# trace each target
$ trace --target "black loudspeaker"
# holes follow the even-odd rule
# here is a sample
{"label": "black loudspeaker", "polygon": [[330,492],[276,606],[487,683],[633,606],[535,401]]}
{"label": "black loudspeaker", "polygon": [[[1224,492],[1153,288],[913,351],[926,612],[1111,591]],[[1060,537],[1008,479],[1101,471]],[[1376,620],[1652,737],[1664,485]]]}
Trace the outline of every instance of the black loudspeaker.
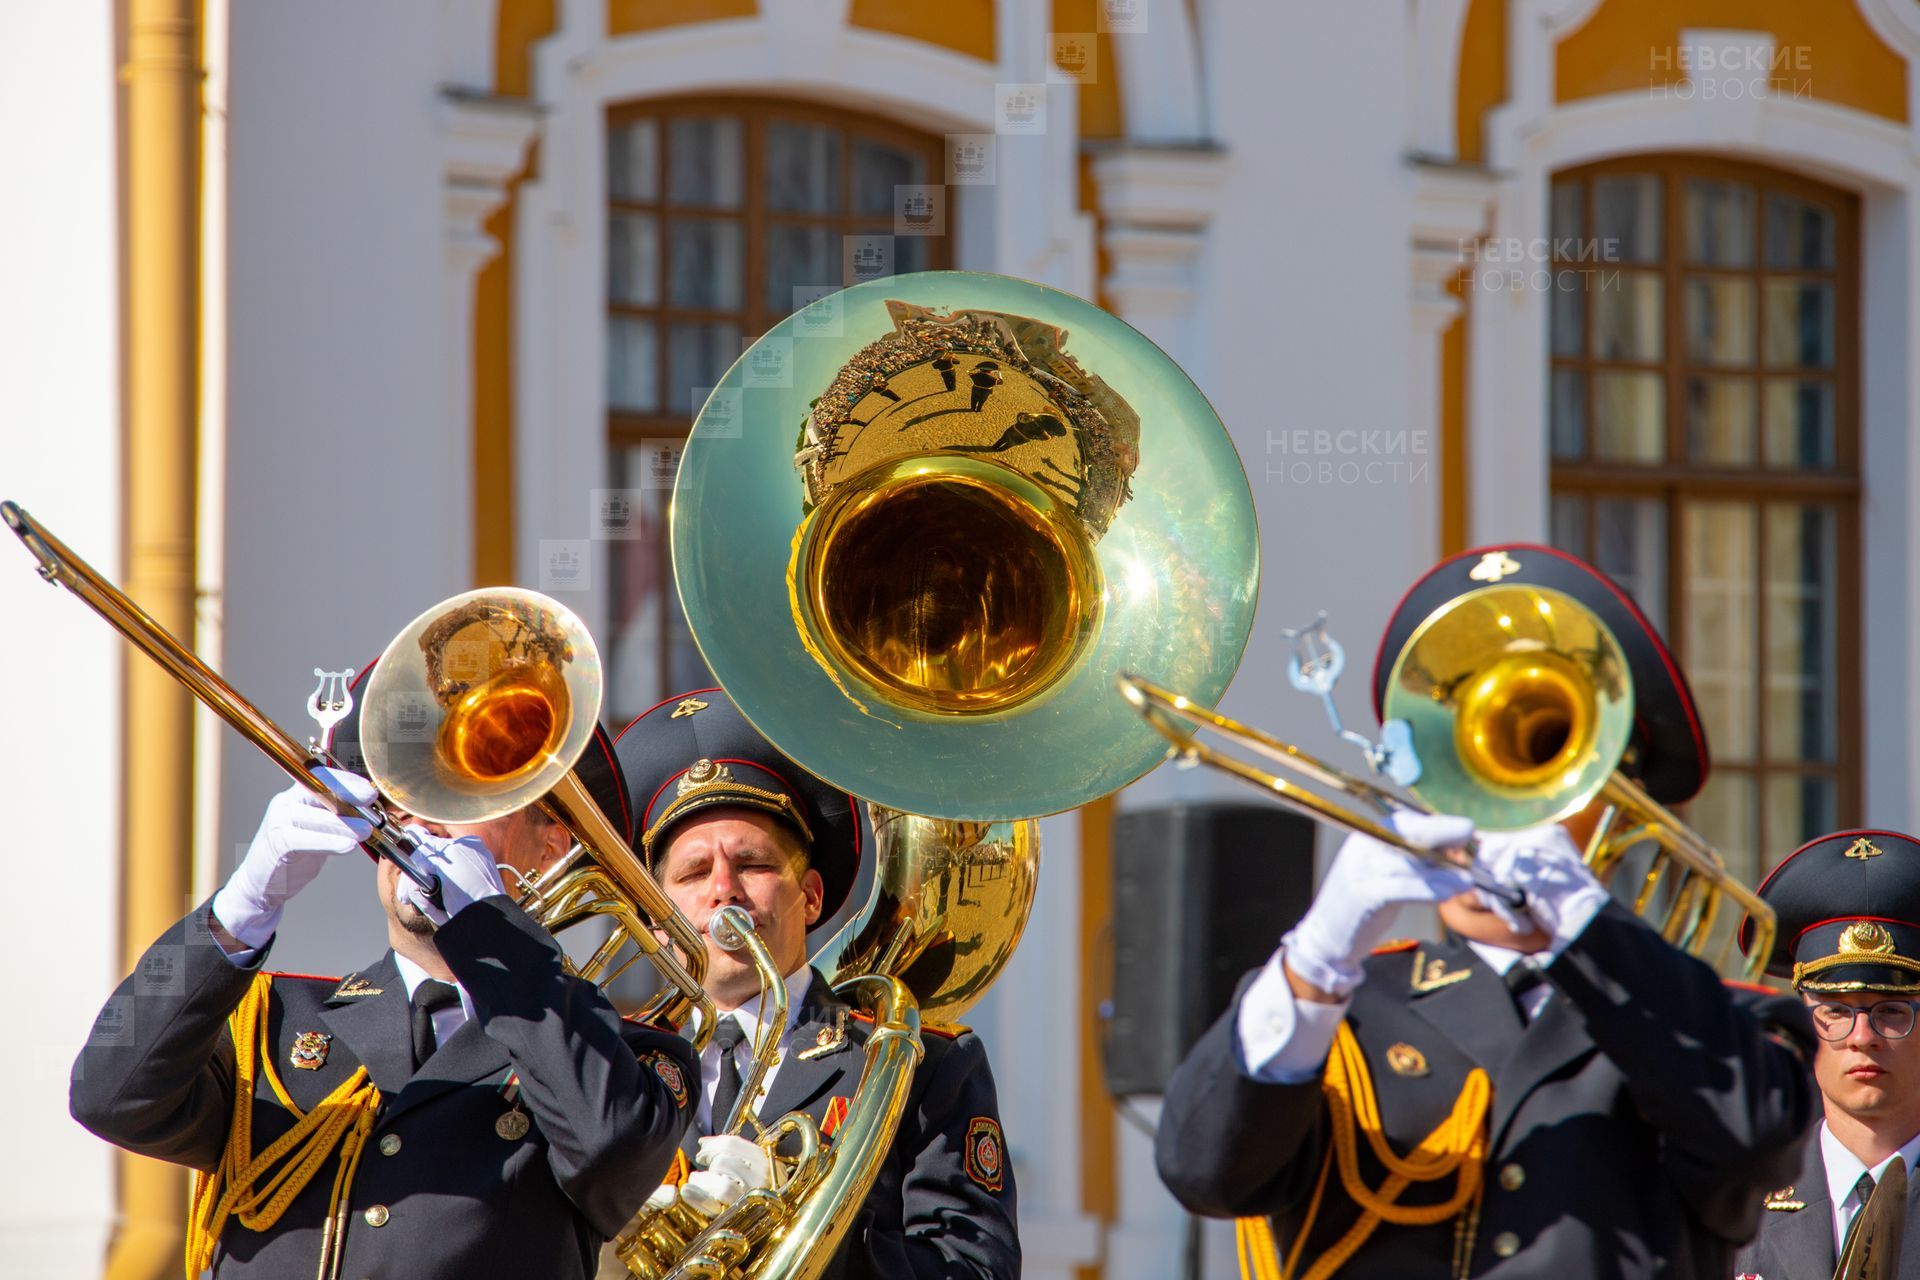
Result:
{"label": "black loudspeaker", "polygon": [[1315,822],[1270,804],[1184,803],[1164,808],[1120,813],[1114,823],[1111,1015],[1105,1057],[1109,1089],[1116,1097],[1161,1093],[1182,1056],[1230,1003],[1241,974],[1267,961],[1282,934],[1305,912],[1313,893]]}

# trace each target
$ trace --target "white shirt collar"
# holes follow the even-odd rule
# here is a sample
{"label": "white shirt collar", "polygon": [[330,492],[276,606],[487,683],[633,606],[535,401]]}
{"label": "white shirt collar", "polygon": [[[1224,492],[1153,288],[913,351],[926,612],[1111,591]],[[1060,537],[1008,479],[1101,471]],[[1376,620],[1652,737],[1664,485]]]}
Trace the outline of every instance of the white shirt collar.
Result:
{"label": "white shirt collar", "polygon": [[[1889,1156],[1870,1169],[1834,1136],[1823,1119],[1819,1127],[1821,1149],[1830,1199],[1836,1210],[1845,1209],[1849,1214],[1861,1206],[1850,1201],[1862,1172],[1871,1172],[1877,1185],[1894,1156]],[[1920,1154],[1920,1133],[1916,1135],[1893,1154],[1902,1157],[1908,1170],[1913,1170],[1916,1156]]]}
{"label": "white shirt collar", "polygon": [[[431,977],[420,965],[395,951],[394,956],[396,966],[405,984],[409,1005],[420,983]],[[456,980],[452,984],[460,998],[461,1022],[477,1017],[469,994]],[[443,1043],[447,1029],[440,1024],[450,1011],[443,1010],[436,1014],[436,1034],[440,1036]]]}
{"label": "white shirt collar", "polygon": [[[810,964],[804,964],[786,979],[789,1009],[786,1035],[792,1035],[797,1022],[797,1015],[810,989],[813,973]],[[757,994],[734,1011],[716,1011],[717,1017],[735,1017],[746,1034],[741,1046],[749,1049],[757,1041],[761,1028],[760,1012],[761,996]],[[717,1056],[718,1049],[711,1042],[708,1047]]]}

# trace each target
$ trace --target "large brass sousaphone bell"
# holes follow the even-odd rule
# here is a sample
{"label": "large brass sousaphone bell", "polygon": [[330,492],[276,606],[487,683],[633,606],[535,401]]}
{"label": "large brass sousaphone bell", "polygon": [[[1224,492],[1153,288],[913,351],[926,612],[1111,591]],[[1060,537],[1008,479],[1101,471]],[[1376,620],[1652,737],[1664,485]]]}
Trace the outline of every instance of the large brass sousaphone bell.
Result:
{"label": "large brass sousaphone bell", "polygon": [[[981,996],[1005,966],[1026,922],[1037,875],[1037,816],[1075,807],[1128,783],[1159,761],[1162,742],[1110,695],[1111,679],[1129,665],[1161,670],[1217,698],[1240,660],[1255,602],[1259,545],[1246,477],[1224,428],[1190,380],[1143,336],[1086,301],[1022,280],[938,271],[877,281],[823,299],[777,325],[726,374],[697,419],[679,469],[671,521],[676,578],[691,630],[713,674],[759,731],[802,767],[868,801],[878,846],[870,901],[814,958],[849,998],[883,994],[858,1091],[826,1161],[808,1153],[782,1191],[753,1193],[708,1225],[677,1207],[641,1215],[616,1248],[635,1276],[808,1278],[826,1267],[884,1160],[907,1092],[920,1017],[955,1018]],[[772,1120],[771,1134],[806,1117]]]}
{"label": "large brass sousaphone bell", "polygon": [[775,745],[834,785],[902,813],[994,821],[1060,812],[1133,781],[1159,760],[1163,743],[1110,696],[1111,680],[1122,669],[1154,670],[1209,699],[1219,697],[1237,665],[1251,623],[1258,573],[1257,531],[1247,479],[1224,427],[1187,375],[1134,329],[1085,301],[1030,282],[974,273],[928,272],[862,284],[817,302],[780,323],[723,378],[696,422],[681,463],[671,515],[675,576],[693,634],[715,678]]}

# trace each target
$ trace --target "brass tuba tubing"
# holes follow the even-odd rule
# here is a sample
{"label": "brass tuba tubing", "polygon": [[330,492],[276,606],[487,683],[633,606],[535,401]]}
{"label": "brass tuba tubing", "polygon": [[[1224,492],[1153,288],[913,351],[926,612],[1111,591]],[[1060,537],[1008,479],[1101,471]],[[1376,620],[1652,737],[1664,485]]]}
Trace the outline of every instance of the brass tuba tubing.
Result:
{"label": "brass tuba tubing", "polygon": [[387,859],[438,903],[439,878],[411,861],[417,847],[380,806],[360,806],[335,794],[312,770],[312,755],[247,700],[139,606],[12,501],[0,502],[0,516],[38,561],[41,577],[70,591],[293,778],[343,816],[363,819],[374,828],[362,845],[372,857]]}

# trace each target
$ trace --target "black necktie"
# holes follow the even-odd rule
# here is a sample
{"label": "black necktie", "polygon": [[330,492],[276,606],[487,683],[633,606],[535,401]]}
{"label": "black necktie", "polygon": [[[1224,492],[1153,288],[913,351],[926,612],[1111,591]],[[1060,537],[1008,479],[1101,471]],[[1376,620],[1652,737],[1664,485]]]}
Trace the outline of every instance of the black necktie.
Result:
{"label": "black necktie", "polygon": [[745,1037],[745,1031],[738,1019],[728,1015],[716,1024],[714,1042],[720,1051],[719,1074],[711,1111],[709,1133],[718,1133],[722,1131],[738,1098],[742,1083],[735,1052]]}
{"label": "black necktie", "polygon": [[434,1053],[437,1045],[433,1016],[436,1011],[459,1004],[459,994],[453,985],[434,979],[425,979],[417,986],[412,997],[410,1025],[414,1062],[416,1070]]}
{"label": "black necktie", "polygon": [[1532,1020],[1529,1009],[1528,993],[1547,981],[1541,968],[1531,958],[1522,957],[1511,966],[1505,975],[1505,981],[1523,1021],[1528,1023]]}
{"label": "black necktie", "polygon": [[1870,1170],[1862,1173],[1854,1188],[1854,1195],[1860,1208],[1864,1208],[1874,1191],[1876,1184]]}

